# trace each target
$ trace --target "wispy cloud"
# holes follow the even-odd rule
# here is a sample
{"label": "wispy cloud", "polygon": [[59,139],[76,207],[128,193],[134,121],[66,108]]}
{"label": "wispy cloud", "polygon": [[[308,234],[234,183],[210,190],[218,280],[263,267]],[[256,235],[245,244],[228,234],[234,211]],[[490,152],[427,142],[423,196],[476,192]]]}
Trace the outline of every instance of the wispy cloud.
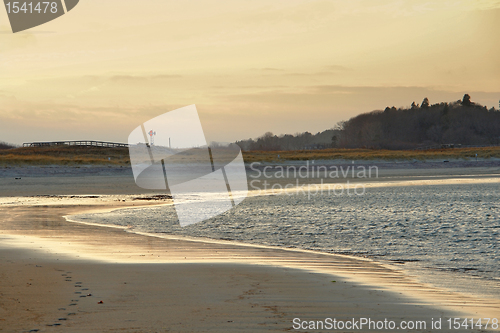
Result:
{"label": "wispy cloud", "polygon": [[284,69],[276,68],[267,67],[265,68],[251,68],[250,71],[268,72],[282,72],[286,71]]}
{"label": "wispy cloud", "polygon": [[113,81],[124,82],[140,82],[145,81],[160,80],[164,80],[175,79],[183,77],[182,75],[172,74],[161,74],[157,75],[114,75],[109,78],[109,80]]}

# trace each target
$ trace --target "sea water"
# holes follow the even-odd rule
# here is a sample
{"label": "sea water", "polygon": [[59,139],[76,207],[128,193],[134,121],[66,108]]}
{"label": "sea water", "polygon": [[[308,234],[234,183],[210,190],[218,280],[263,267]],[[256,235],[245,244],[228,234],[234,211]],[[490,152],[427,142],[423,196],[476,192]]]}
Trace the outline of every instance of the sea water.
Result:
{"label": "sea water", "polygon": [[78,221],[125,226],[133,226],[135,231],[141,232],[211,238],[282,247],[367,257],[406,269],[424,281],[452,289],[495,297],[500,297],[500,217],[498,183],[481,184],[431,185],[367,188],[363,195],[351,194],[335,195],[326,192],[312,196],[293,192],[289,194],[250,196],[234,209],[211,219],[182,228],[178,224],[174,206],[167,206],[120,210],[104,214],[86,214],[71,218]]}

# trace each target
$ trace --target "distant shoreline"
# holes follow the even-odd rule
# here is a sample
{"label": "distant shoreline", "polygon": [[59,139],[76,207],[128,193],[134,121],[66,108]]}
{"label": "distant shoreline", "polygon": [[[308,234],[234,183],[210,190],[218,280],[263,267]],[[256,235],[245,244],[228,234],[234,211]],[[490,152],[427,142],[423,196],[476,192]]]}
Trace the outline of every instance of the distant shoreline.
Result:
{"label": "distant shoreline", "polygon": [[[353,161],[360,161],[368,163],[407,163],[450,162],[454,161],[471,162],[490,162],[500,161],[500,147],[480,147],[476,148],[452,148],[421,150],[393,150],[371,149],[328,149],[285,151],[243,151],[243,156],[246,163],[258,162],[267,163],[294,163],[302,161],[316,161],[342,163]],[[19,166],[51,166],[55,165],[66,166],[130,166],[129,152],[127,148],[80,147],[76,146],[64,146],[62,147],[28,147],[0,150],[0,167]]]}
{"label": "distant shoreline", "polygon": [[[340,178],[325,177],[320,172],[319,179],[317,170],[323,166],[337,166],[341,168],[353,165],[351,161],[340,160],[320,161],[297,161],[273,162],[246,164],[248,183],[255,180],[268,181],[270,185],[277,184],[287,184],[292,180],[294,184],[298,178],[300,184],[345,183],[348,179],[349,183],[360,183],[407,181],[416,181],[455,178],[467,178],[500,177],[500,160],[494,159],[476,161],[451,160],[446,163],[439,161],[396,162],[384,161],[355,161],[355,165],[369,167],[375,165],[378,169],[378,177],[366,178],[352,178],[351,172],[344,178],[340,172]],[[164,191],[142,189],[135,184],[131,167],[124,165],[93,165],[0,165],[0,196],[51,195],[69,194],[76,195],[121,194],[146,194],[153,193],[162,194]],[[298,169],[308,165],[309,177],[285,178],[276,177],[277,171],[290,167]],[[269,178],[263,174],[264,168],[273,177]],[[257,171],[251,169],[258,169],[261,173]]]}

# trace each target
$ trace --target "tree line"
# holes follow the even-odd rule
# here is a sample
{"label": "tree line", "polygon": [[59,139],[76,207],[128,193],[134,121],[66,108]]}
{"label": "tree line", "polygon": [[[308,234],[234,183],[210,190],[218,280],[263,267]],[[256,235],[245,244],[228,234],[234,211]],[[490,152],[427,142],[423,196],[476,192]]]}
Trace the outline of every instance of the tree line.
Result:
{"label": "tree line", "polygon": [[0,141],[0,150],[2,150],[16,148],[16,146],[15,145]]}
{"label": "tree line", "polygon": [[331,129],[313,134],[309,132],[299,133],[292,135],[289,134],[278,136],[270,132],[268,132],[254,140],[252,139],[237,141],[236,144],[240,146],[242,150],[253,151],[257,150],[264,151],[297,150],[312,149],[323,149],[332,147],[332,138],[340,137],[340,131],[337,129]]}
{"label": "tree line", "polygon": [[308,132],[291,135],[276,136],[269,132],[254,140],[250,139],[235,142],[244,150],[291,150],[335,148],[409,149],[442,144],[469,145],[493,145],[500,144],[500,111],[494,108],[488,108],[472,101],[470,95],[465,94],[462,99],[454,102],[431,104],[428,98],[424,98],[420,105],[413,102],[409,108],[388,107],[383,110],[377,110],[356,116],[346,121],[339,122],[332,129],[314,134]]}

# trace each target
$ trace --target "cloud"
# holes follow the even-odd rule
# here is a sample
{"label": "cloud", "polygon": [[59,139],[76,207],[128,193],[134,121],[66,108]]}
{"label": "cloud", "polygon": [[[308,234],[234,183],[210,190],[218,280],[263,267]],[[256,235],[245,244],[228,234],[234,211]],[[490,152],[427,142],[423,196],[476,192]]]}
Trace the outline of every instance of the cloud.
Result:
{"label": "cloud", "polygon": [[109,78],[110,81],[121,82],[140,82],[144,81],[161,80],[165,80],[181,78],[183,77],[182,75],[170,74],[162,74],[158,75],[114,75],[110,77]]}
{"label": "cloud", "polygon": [[[233,140],[259,136],[268,131],[278,134],[287,134],[306,131],[313,132],[319,132],[332,127],[339,121],[346,120],[361,113],[377,110],[382,110],[388,106],[404,107],[409,106],[414,101],[419,104],[427,96],[431,103],[452,102],[462,98],[465,92],[461,91],[456,92],[437,89],[430,87],[407,87],[401,86],[387,87],[365,86],[360,87],[336,85],[319,85],[293,89],[284,89],[254,93],[221,96],[217,105],[217,113],[206,119],[207,124],[204,128],[206,135],[212,139],[229,141]],[[500,92],[469,91],[472,100],[488,107],[497,106]],[[199,105],[199,110],[207,110],[210,106],[203,107]],[[221,136],[221,130],[225,136]]]}
{"label": "cloud", "polygon": [[5,140],[18,143],[33,141],[74,140],[86,140],[125,141],[130,131],[139,124],[153,117],[184,105],[133,105],[111,106],[93,106],[64,103],[36,102],[20,101],[13,98],[0,97],[0,141]]}
{"label": "cloud", "polygon": [[279,76],[295,76],[299,77],[310,76],[312,77],[317,76],[326,76],[345,73],[348,72],[353,71],[351,68],[343,66],[337,65],[330,65],[326,66],[323,66],[321,71],[313,70],[309,72],[306,71],[302,72],[288,72],[284,69],[272,68],[257,68],[251,70],[255,71],[264,72],[263,75],[268,76],[278,75]]}
{"label": "cloud", "polygon": [[37,40],[34,34],[28,31],[19,33],[13,34],[11,29],[7,26],[0,26],[0,33],[1,39],[0,48],[0,52],[6,52],[19,49],[27,48],[33,46],[37,44]]}
{"label": "cloud", "polygon": [[463,11],[486,10],[500,8],[500,1],[496,0],[459,0],[435,1],[407,0],[403,1],[399,0],[382,0],[378,1],[368,0],[360,0],[346,3],[339,7],[339,12],[343,15],[360,15],[364,14],[377,15],[387,15],[391,17],[406,17],[424,15],[434,12]]}
{"label": "cloud", "polygon": [[[312,85],[304,87],[276,87],[263,91],[256,91],[252,89],[242,90],[238,93],[230,93],[224,92],[213,96],[209,101],[196,103],[203,123],[207,141],[231,141],[258,136],[268,131],[279,134],[309,131],[318,132],[332,127],[339,121],[347,119],[361,113],[393,106],[409,106],[412,102],[421,103],[424,97],[428,97],[431,103],[455,101],[462,98],[464,93],[469,93],[473,101],[489,107],[498,105],[499,92],[465,91],[447,91],[430,87],[400,86],[386,87],[368,86]],[[178,100],[170,102],[154,103],[143,101],[113,105],[98,105],[84,104],[86,99],[77,100],[73,103],[47,101],[41,102],[32,102],[0,95],[0,141],[7,139],[11,142],[90,139],[109,141],[125,141],[129,132],[139,124],[166,112],[188,105]]]}
{"label": "cloud", "polygon": [[340,73],[338,71],[324,70],[326,71],[314,72],[306,73],[302,73],[298,72],[282,74],[285,76],[289,76],[304,77],[308,77],[327,76],[332,76],[337,75]]}
{"label": "cloud", "polygon": [[347,67],[339,65],[327,65],[329,66],[325,66],[325,69],[329,71],[338,72],[352,71],[352,68]]}
{"label": "cloud", "polygon": [[268,68],[253,68],[249,70],[254,71],[271,72],[281,72],[285,71],[284,69],[276,68],[266,67]]}

